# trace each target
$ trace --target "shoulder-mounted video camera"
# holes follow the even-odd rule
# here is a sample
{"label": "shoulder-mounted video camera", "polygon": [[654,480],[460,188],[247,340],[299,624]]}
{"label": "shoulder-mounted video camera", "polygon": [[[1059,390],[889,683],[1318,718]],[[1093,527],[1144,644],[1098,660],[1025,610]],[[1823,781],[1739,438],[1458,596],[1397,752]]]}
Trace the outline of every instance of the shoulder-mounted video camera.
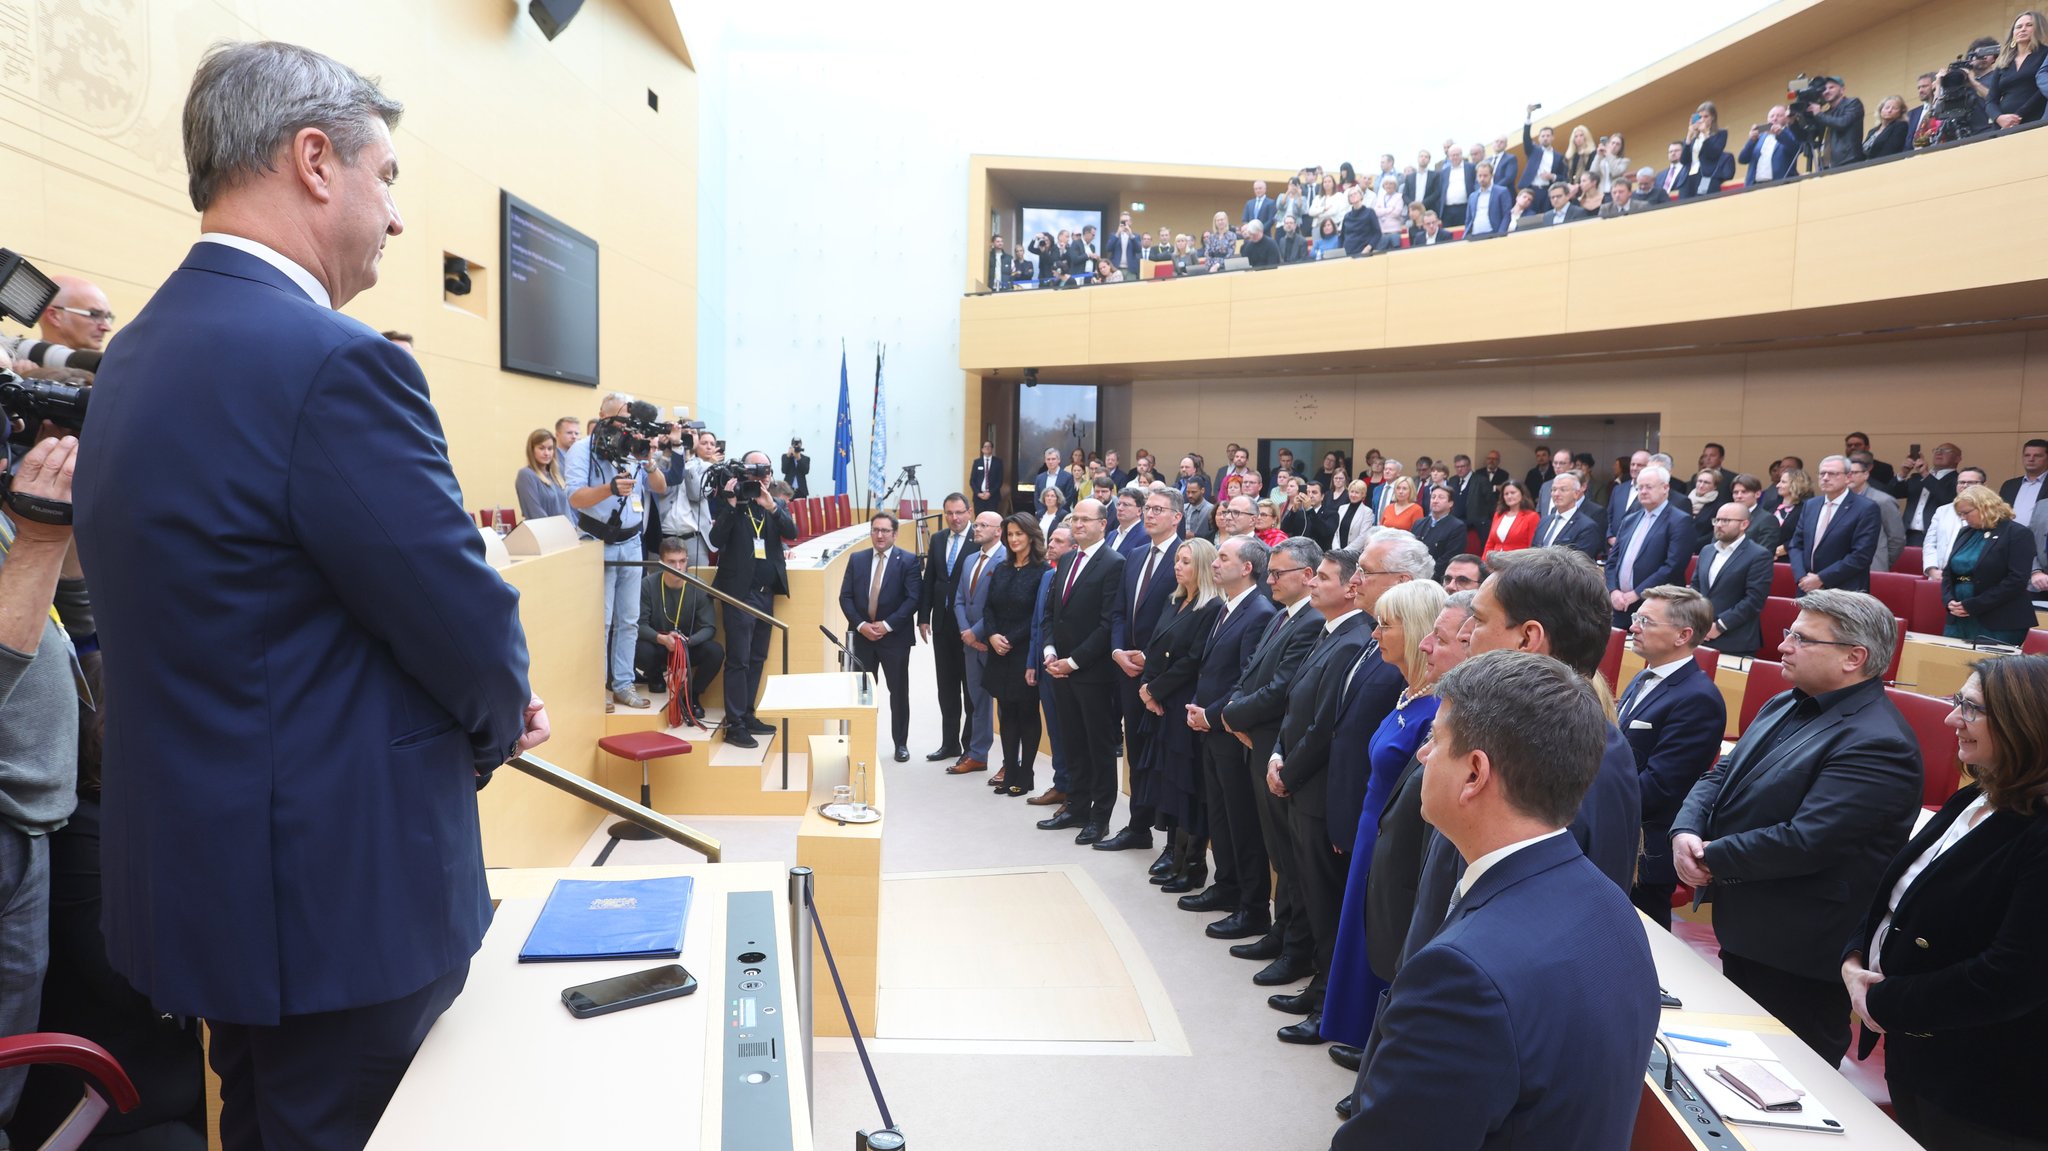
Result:
{"label": "shoulder-mounted video camera", "polygon": [[596,422],[590,433],[592,456],[623,468],[630,459],[644,459],[650,454],[653,440],[669,434],[672,425],[661,419],[658,409],[647,401],[635,400],[629,402],[625,413],[604,418]]}
{"label": "shoulder-mounted video camera", "polygon": [[[13,373],[6,362],[0,360],[0,434],[11,433],[12,442],[32,445],[45,419],[73,433],[82,429],[92,386],[24,378]],[[0,317],[31,325],[40,318],[58,292],[57,284],[9,249],[0,249]],[[15,420],[23,426],[17,434],[11,431]]]}

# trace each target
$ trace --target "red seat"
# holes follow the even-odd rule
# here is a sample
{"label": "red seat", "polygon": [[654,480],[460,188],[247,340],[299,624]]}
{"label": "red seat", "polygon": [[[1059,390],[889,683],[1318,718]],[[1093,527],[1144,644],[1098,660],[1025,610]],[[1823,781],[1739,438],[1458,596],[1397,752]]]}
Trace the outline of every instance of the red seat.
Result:
{"label": "red seat", "polygon": [[1778,562],[1773,565],[1773,572],[1770,596],[1790,598],[1796,593],[1797,586],[1788,563]]}
{"label": "red seat", "polygon": [[791,502],[790,507],[791,516],[796,526],[800,538],[807,538],[813,534],[810,527],[810,520],[808,500],[799,499]]}
{"label": "red seat", "polygon": [[1686,570],[1683,582],[1683,586],[1691,586],[1695,575],[1698,563],[1698,557],[1696,553],[1688,561]]}
{"label": "red seat", "polygon": [[1764,704],[1791,687],[1784,677],[1782,664],[1757,658],[1750,663],[1747,680],[1739,709],[1739,732],[1745,732]]}
{"label": "red seat", "polygon": [[84,1096],[42,1145],[50,1147],[78,1147],[111,1108],[125,1114],[136,1110],[142,1098],[127,1074],[110,1053],[96,1043],[75,1035],[50,1032],[34,1032],[0,1039],[0,1069],[42,1065],[66,1067],[81,1074]]}
{"label": "red seat", "polygon": [[1885,572],[1874,571],[1870,573],[1870,594],[1891,609],[1894,615],[1909,618],[1913,617],[1916,592],[1915,584],[1925,580],[1902,571]]}
{"label": "red seat", "polygon": [[2029,630],[2022,644],[2022,652],[2029,655],[2048,654],[2048,630],[2036,628]]}
{"label": "red seat", "polygon": [[1626,645],[1627,633],[1620,628],[1610,628],[1610,634],[1606,650],[1599,665],[1599,673],[1609,686],[1611,693],[1618,692],[1618,682],[1622,658]]}
{"label": "red seat", "polygon": [[1165,279],[1175,277],[1175,265],[1169,262],[1164,262],[1154,266],[1152,270],[1152,279]]}
{"label": "red seat", "polygon": [[1887,684],[1896,682],[1903,654],[1903,648],[1907,632],[1907,623],[1905,619],[1894,615],[1895,639],[1894,648],[1883,677]]}
{"label": "red seat", "polygon": [[1956,736],[1945,721],[1954,708],[1951,702],[1888,686],[1885,693],[1906,719],[1919,740],[1923,756],[1923,805],[1937,808],[1956,791],[1961,780]]}
{"label": "red seat", "polygon": [[849,495],[841,494],[833,498],[837,513],[835,530],[844,528],[852,524],[852,509]]}
{"label": "red seat", "polygon": [[1711,682],[1716,680],[1719,668],[1719,653],[1716,649],[1705,646],[1701,646],[1694,649],[1694,657],[1695,661],[1707,675]]}
{"label": "red seat", "polygon": [[[650,761],[688,754],[693,750],[691,742],[661,731],[638,731],[601,737],[597,743],[601,749],[617,757],[638,761],[641,771],[640,805],[651,809],[651,783],[648,765]],[[622,820],[607,828],[607,835],[612,839],[646,840],[655,838],[655,834],[637,824]],[[610,844],[596,861],[601,865],[610,852]]]}
{"label": "red seat", "polygon": [[1947,617],[1942,595],[1941,581],[1922,578],[1915,584],[1913,609],[1908,618],[1911,630],[1926,634],[1942,634]]}
{"label": "red seat", "polygon": [[1786,630],[1791,626],[1798,614],[1797,600],[1773,594],[1767,600],[1760,617],[1761,641],[1756,657],[1763,660],[1779,661],[1782,657],[1780,643]]}
{"label": "red seat", "polygon": [[1919,546],[1907,546],[1901,552],[1900,557],[1894,568],[1895,571],[1908,573],[1918,576],[1924,576],[1925,568],[1923,557],[1923,548]]}

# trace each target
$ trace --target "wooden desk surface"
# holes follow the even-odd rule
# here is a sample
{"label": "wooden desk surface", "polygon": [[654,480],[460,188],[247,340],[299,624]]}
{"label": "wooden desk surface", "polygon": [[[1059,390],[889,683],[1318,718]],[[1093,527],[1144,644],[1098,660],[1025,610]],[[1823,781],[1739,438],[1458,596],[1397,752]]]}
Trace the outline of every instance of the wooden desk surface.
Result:
{"label": "wooden desk surface", "polygon": [[1798,1151],[1805,1148],[1854,1148],[1858,1151],[1916,1151],[1920,1147],[1853,1085],[1691,948],[1647,918],[1642,918],[1662,986],[1685,1003],[1684,1008],[1664,1011],[1662,1028],[1683,1031],[1688,1026],[1745,1030],[1758,1033],[1794,1078],[1843,1124],[1844,1135],[1739,1125],[1730,1127],[1755,1151]]}
{"label": "wooden desk surface", "polygon": [[865,704],[859,699],[862,674],[858,672],[816,672],[785,675],[771,674],[766,677],[763,695],[756,707],[757,713],[768,716],[811,717],[864,710],[874,711],[880,691],[872,691]]}
{"label": "wooden desk surface", "polygon": [[[495,870],[488,873],[493,898],[503,899],[462,994],[431,1030],[368,1145],[374,1151],[489,1147],[497,1151],[591,1147],[718,1148],[721,1140],[723,1099],[719,1075],[723,1038],[726,896],[737,891],[767,890],[775,896],[778,952],[788,958],[787,869],[776,862]],[[556,878],[642,879],[689,874],[696,882],[680,961],[701,983],[694,995],[596,1018],[576,1020],[558,1000],[563,988],[660,964],[643,960],[520,965],[516,955]],[[794,1151],[812,1149],[801,1057],[791,1059],[778,1101],[791,1109]],[[797,1003],[791,962],[783,962],[782,1003]],[[793,1013],[785,1026],[794,1052],[798,1023]]]}

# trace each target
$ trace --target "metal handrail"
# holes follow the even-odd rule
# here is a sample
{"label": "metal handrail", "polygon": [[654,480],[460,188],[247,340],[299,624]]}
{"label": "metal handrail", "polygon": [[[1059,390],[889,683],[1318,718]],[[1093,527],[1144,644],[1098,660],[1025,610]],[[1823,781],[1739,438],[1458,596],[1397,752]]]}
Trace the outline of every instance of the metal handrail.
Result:
{"label": "metal handrail", "polygon": [[[605,560],[605,567],[654,568],[668,574],[672,574],[701,589],[716,599],[781,630],[781,673],[786,676],[790,673],[789,651],[790,625],[717,589],[707,582],[684,571],[657,560],[628,561],[624,560]],[[789,789],[790,721],[786,718],[781,721],[781,786],[785,790]]]}
{"label": "metal handrail", "polygon": [[664,838],[680,844],[705,856],[708,862],[721,862],[722,846],[719,841],[579,776],[527,753],[521,753],[507,763],[534,778],[557,788]]}

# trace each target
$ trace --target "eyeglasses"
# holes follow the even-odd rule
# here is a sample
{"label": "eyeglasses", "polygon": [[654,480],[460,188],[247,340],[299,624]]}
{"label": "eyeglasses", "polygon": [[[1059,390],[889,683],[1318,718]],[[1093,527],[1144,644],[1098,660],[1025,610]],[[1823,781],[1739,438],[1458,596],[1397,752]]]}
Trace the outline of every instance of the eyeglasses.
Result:
{"label": "eyeglasses", "polygon": [[1295,572],[1310,570],[1304,566],[1294,566],[1296,567],[1285,568],[1269,567],[1268,574],[1268,579],[1276,579],[1281,576]]}
{"label": "eyeglasses", "polygon": [[1863,645],[1839,641],[1829,641],[1814,639],[1792,630],[1786,630],[1781,646],[1801,647],[1808,646],[1828,646],[1859,647]]}
{"label": "eyeglasses", "polygon": [[1636,626],[1647,628],[1665,626],[1666,622],[1652,617],[1638,611],[1630,616],[1631,623]]}
{"label": "eyeglasses", "polygon": [[67,306],[53,306],[58,310],[87,318],[97,323],[113,324],[116,319],[115,314],[109,311],[97,309],[85,309]]}
{"label": "eyeglasses", "polygon": [[1988,717],[1988,712],[1983,704],[1969,700],[1959,692],[1946,698],[1966,722],[1976,722]]}
{"label": "eyeglasses", "polygon": [[1355,569],[1355,574],[1362,578],[1380,576],[1389,576],[1403,574],[1398,571],[1366,569],[1361,566]]}

